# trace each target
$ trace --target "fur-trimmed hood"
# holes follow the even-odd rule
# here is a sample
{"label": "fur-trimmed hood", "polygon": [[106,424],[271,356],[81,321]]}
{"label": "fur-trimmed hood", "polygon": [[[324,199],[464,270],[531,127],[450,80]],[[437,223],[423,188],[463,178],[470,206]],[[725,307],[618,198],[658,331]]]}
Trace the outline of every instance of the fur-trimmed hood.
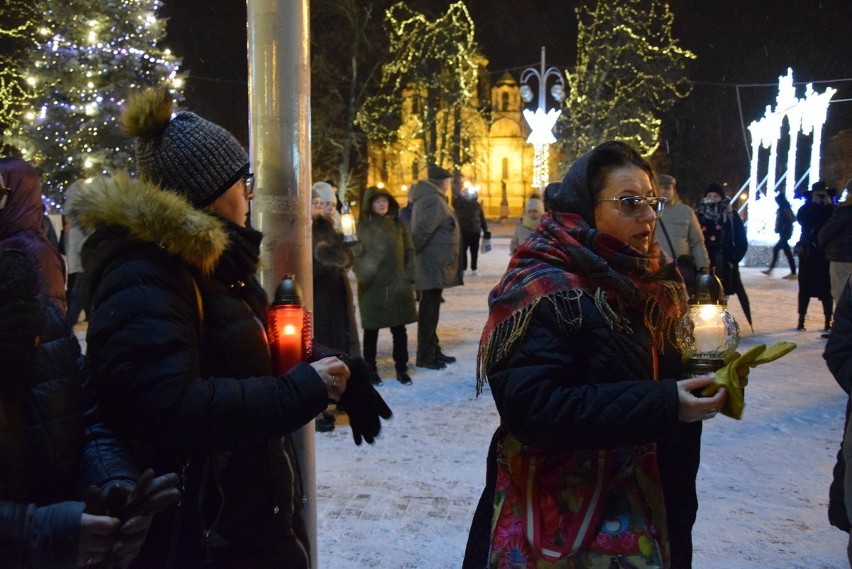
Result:
{"label": "fur-trimmed hood", "polygon": [[125,229],[130,237],[141,242],[156,244],[204,273],[210,273],[227,247],[229,238],[223,221],[213,215],[195,208],[183,197],[175,193],[163,190],[152,184],[133,178],[122,172],[111,178],[98,178],[82,187],[74,200],[66,205],[68,213],[80,227],[90,231],[101,230],[111,226],[117,226]]}

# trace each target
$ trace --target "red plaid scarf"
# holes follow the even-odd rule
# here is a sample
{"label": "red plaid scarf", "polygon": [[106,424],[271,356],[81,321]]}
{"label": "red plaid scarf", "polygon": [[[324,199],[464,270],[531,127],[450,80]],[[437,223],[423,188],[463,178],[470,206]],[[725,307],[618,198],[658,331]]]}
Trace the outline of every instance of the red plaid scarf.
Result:
{"label": "red plaid scarf", "polygon": [[525,333],[534,309],[542,299],[550,300],[564,322],[572,329],[579,327],[582,318],[579,301],[584,293],[593,298],[603,317],[613,329],[626,330],[629,326],[624,314],[625,307],[644,307],[645,324],[651,332],[655,348],[662,350],[666,336],[672,337],[674,325],[686,309],[686,294],[682,278],[674,263],[666,264],[655,240],[648,254],[644,255],[616,238],[593,228],[578,214],[553,212],[543,216],[537,230],[516,250],[502,279],[489,295],[490,313],[481,337],[477,371],[477,393],[481,392],[489,370],[504,359],[514,345]]}

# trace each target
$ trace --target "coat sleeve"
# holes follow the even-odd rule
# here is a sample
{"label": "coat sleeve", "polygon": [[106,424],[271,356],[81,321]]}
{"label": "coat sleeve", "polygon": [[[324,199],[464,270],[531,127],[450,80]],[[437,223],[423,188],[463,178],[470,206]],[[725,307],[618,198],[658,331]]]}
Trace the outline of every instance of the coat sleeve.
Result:
{"label": "coat sleeve", "polygon": [[326,406],[327,394],[320,376],[307,364],[300,364],[281,376],[240,379],[229,377],[200,377],[200,342],[197,300],[192,282],[179,267],[145,259],[132,259],[104,276],[100,283],[88,332],[88,356],[103,418],[123,438],[146,440],[149,447],[184,453],[226,450],[292,432],[314,418]]}
{"label": "coat sleeve", "polygon": [[841,215],[840,209],[839,208],[834,211],[825,224],[819,231],[817,239],[817,245],[821,250],[825,250],[826,246],[832,241],[837,234],[841,232],[844,227],[845,220]]}
{"label": "coat sleeve", "polygon": [[444,217],[438,196],[425,196],[418,200],[414,207],[411,226],[411,238],[416,252],[421,252],[434,234],[439,228]]}
{"label": "coat sleeve", "polygon": [[22,504],[0,501],[0,552],[2,552],[2,566],[11,569],[32,569],[46,567],[54,569],[70,569],[75,567],[77,559],[81,516],[84,509],[83,502],[63,502],[40,507],[33,504]]}
{"label": "coat sleeve", "polygon": [[403,244],[404,254],[404,268],[406,277],[413,283],[415,278],[415,249],[410,235],[404,224],[400,222],[399,225]]}
{"label": "coat sleeve", "polygon": [[691,253],[695,260],[695,263],[698,268],[705,268],[710,266],[710,262],[704,240],[704,236],[700,224],[694,211],[691,207],[689,210],[690,219],[688,229],[688,239]]}
{"label": "coat sleeve", "polygon": [[565,334],[547,302],[541,302],[534,312],[527,332],[496,371],[488,373],[488,379],[503,425],[523,443],[547,450],[609,448],[662,440],[676,431],[678,426],[678,399],[676,382],[672,380],[619,380],[589,378],[585,369],[587,358],[581,354],[591,346],[579,340],[585,332]]}
{"label": "coat sleeve", "polygon": [[848,394],[852,393],[852,289],[852,280],[848,280],[838,302],[834,314],[834,323],[823,356],[829,369],[838,383],[844,390]]}

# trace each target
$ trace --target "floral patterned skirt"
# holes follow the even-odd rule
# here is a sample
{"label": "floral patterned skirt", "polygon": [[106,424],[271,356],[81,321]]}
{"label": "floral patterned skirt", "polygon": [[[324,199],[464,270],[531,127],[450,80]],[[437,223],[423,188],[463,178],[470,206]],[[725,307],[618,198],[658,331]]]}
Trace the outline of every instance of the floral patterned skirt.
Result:
{"label": "floral patterned skirt", "polygon": [[510,434],[497,447],[497,475],[491,535],[490,567],[501,569],[656,569],[668,567],[668,548],[665,512],[655,446],[649,445],[619,449],[602,449],[574,452],[548,453],[523,445]]}

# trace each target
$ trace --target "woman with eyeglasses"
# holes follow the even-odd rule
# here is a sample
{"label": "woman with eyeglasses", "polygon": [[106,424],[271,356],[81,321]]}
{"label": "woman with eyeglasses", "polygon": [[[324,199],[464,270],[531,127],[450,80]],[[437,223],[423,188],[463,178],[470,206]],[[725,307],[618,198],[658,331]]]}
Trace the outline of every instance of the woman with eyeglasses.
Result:
{"label": "woman with eyeglasses", "polygon": [[57,249],[51,245],[43,228],[44,209],[40,176],[34,167],[22,159],[9,157],[0,159],[0,247],[21,249],[37,262],[39,277],[39,291],[44,294],[65,314],[67,308],[65,290],[65,264]]}
{"label": "woman with eyeglasses", "polygon": [[697,510],[695,483],[699,459],[701,420],[713,418],[727,397],[722,389],[713,398],[692,395],[713,381],[710,376],[678,380],[682,372],[681,357],[673,343],[674,325],[686,309],[685,288],[674,264],[666,262],[654,237],[655,222],[665,202],[657,197],[652,168],[628,145],[610,140],[575,160],[561,183],[546,192],[547,210],[533,234],[515,251],[505,275],[489,295],[490,312],[480,343],[477,391],[489,385],[502,421],[488,452],[486,485],[471,527],[464,567],[559,567],[610,568],[689,567],[691,563],[691,530]]}
{"label": "woman with eyeglasses", "polygon": [[[157,472],[179,471],[185,497],[155,520],[137,562],[137,567],[178,568],[308,568],[310,557],[302,514],[303,493],[295,454],[289,436],[326,408],[328,399],[347,401],[354,438],[357,429],[369,443],[377,433],[378,417],[369,410],[378,397],[369,382],[369,372],[333,356],[298,364],[282,374],[273,369],[265,329],[269,301],[256,276],[262,235],[246,223],[253,186],[247,152],[229,131],[189,111],[174,112],[172,97],[166,90],[150,89],[131,97],[121,118],[127,135],[136,138],[137,179],[122,175],[89,183],[70,206],[70,213],[82,227],[96,230],[85,242],[82,253],[92,307],[87,334],[87,364],[97,396],[99,413],[140,462],[152,465]],[[370,419],[369,431],[360,418]]]}

